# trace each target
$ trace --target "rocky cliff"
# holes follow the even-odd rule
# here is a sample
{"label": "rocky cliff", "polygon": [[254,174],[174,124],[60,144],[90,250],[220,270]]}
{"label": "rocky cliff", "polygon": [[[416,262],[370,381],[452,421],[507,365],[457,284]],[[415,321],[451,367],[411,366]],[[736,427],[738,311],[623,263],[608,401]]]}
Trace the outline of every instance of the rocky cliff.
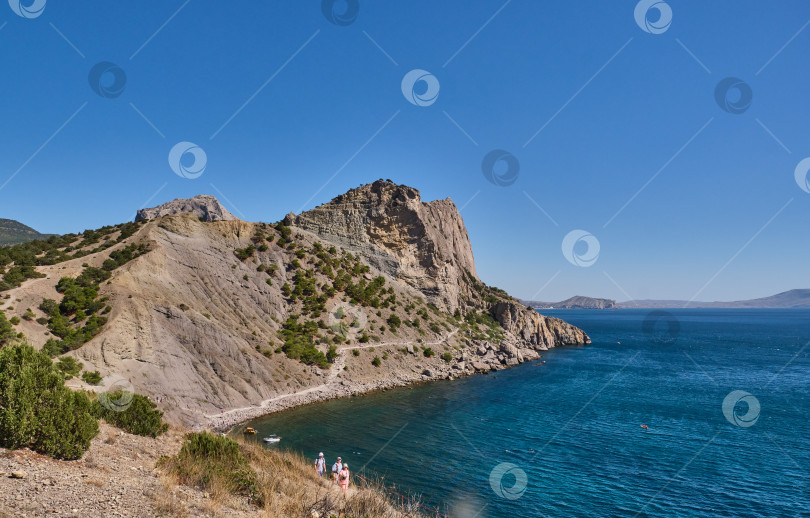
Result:
{"label": "rocky cliff", "polygon": [[177,199],[152,208],[146,208],[138,210],[134,221],[150,220],[159,218],[164,216],[185,213],[190,213],[195,215],[202,221],[206,222],[219,221],[230,221],[238,219],[227,210],[214,196],[206,195],[198,195],[188,199]]}
{"label": "rocky cliff", "polygon": [[[36,346],[64,352],[83,362],[86,371],[99,371],[104,378],[100,387],[88,386],[77,377],[69,383],[90,390],[131,388],[156,400],[169,419],[186,425],[223,428],[247,418],[294,405],[425,380],[451,378],[500,369],[534,359],[550,347],[590,343],[586,333],[560,320],[542,316],[500,290],[486,285],[478,278],[465,226],[451,200],[423,202],[415,189],[381,181],[355,189],[315,209],[274,224],[204,220],[227,216],[210,200],[199,203],[172,202],[143,215],[157,219],[91,231],[60,241],[61,250],[41,253],[51,259],[36,268],[40,275],[7,292],[8,317],[22,317],[17,327]],[[70,305],[43,304],[44,298],[59,302],[63,295],[55,289],[60,277],[98,276],[105,267],[111,276],[98,286],[100,301],[89,303],[87,315],[105,306],[101,329],[85,343],[68,342],[71,332],[85,326],[85,320],[66,308],[61,317],[42,308],[65,308]]]}
{"label": "rocky cliff", "polygon": [[536,349],[543,350],[561,345],[574,345],[591,343],[589,337],[581,330],[557,318],[543,316],[532,309],[521,304],[508,301],[499,301],[492,309],[493,316],[501,324],[504,329],[518,338],[520,342],[530,344]]}
{"label": "rocky cliff", "polygon": [[284,222],[312,233],[326,240],[337,243],[358,253],[378,269],[420,291],[434,304],[443,310],[451,312],[458,308],[465,292],[467,272],[477,279],[472,249],[466,229],[455,205],[450,199],[422,202],[419,191],[410,187],[380,180],[350,191],[314,209],[298,215],[289,214]]}

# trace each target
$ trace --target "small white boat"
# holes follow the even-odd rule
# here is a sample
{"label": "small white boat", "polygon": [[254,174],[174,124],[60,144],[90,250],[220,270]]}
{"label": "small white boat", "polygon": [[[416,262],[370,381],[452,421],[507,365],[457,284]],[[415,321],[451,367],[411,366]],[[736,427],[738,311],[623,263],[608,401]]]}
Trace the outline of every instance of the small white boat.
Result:
{"label": "small white boat", "polygon": [[262,438],[265,443],[276,443],[280,442],[281,439],[282,438],[276,435],[272,435],[270,436]]}

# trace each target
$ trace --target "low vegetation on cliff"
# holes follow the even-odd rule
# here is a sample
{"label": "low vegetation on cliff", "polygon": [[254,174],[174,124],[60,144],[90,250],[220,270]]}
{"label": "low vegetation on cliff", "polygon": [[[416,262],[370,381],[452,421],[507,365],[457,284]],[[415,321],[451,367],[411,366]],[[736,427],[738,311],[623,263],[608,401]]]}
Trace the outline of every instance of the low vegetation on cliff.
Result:
{"label": "low vegetation on cliff", "polygon": [[93,393],[72,390],[65,386],[65,375],[49,357],[25,343],[17,343],[0,348],[0,446],[8,449],[27,448],[58,459],[77,459],[83,455],[98,432],[98,418],[100,418],[133,434],[155,437],[165,432],[169,426],[162,421],[162,414],[148,398],[135,394],[119,392],[98,397]]}

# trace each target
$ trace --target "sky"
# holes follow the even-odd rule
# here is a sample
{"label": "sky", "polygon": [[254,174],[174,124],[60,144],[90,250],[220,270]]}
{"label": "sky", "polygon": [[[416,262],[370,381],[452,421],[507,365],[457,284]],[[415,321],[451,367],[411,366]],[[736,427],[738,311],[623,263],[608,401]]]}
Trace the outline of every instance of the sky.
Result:
{"label": "sky", "polygon": [[628,299],[730,300],[760,297],[795,288],[808,288],[810,196],[803,159],[810,157],[810,67],[810,4],[802,0],[685,2],[673,0],[552,2],[535,0],[347,1],[81,0],[10,0],[0,11],[0,217],[15,219],[46,233],[69,233],[130,220],[139,208],[197,194],[213,194],[234,214],[249,221],[274,221],[325,202],[349,189],[384,177],[420,189],[423,201],[452,198],[466,222],[481,280],[522,298],[554,302],[574,295]]}

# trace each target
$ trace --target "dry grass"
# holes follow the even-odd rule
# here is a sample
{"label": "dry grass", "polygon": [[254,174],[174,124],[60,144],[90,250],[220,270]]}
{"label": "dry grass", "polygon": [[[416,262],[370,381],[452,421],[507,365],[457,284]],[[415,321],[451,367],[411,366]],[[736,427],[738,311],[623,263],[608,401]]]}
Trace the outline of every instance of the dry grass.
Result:
{"label": "dry grass", "polygon": [[422,514],[403,512],[393,508],[390,501],[383,492],[375,489],[359,489],[352,486],[346,496],[326,478],[318,477],[314,472],[308,459],[290,452],[267,450],[259,443],[239,441],[242,451],[257,474],[259,486],[264,496],[263,512],[266,517],[310,518],[314,516],[365,516],[383,518],[420,518]]}
{"label": "dry grass", "polygon": [[[244,511],[248,514],[271,518],[289,517],[294,518],[331,517],[420,518],[422,514],[395,509],[383,491],[373,488],[358,488],[351,486],[346,496],[327,478],[320,478],[314,472],[308,460],[295,453],[265,449],[260,443],[242,441],[240,437],[238,441],[240,451],[255,476],[255,493],[250,497],[243,492],[235,491],[228,478],[208,475],[204,487],[194,484],[197,488],[206,492],[208,496],[201,511],[210,516],[228,515],[232,511]],[[178,517],[186,516],[189,512],[177,490],[179,484],[183,482],[189,483],[188,473],[195,473],[194,479],[200,480],[201,469],[210,475],[218,470],[211,470],[210,459],[194,467],[187,457],[182,463],[185,479],[176,475],[177,471],[168,470],[161,478],[161,489],[155,496],[156,507],[162,516]],[[171,466],[175,459],[163,464],[164,468]]]}
{"label": "dry grass", "polygon": [[104,480],[96,478],[89,478],[85,480],[85,483],[98,487],[103,487],[107,484]]}
{"label": "dry grass", "polygon": [[178,483],[177,478],[169,474],[160,475],[160,486],[152,496],[155,503],[155,509],[159,516],[178,518],[182,518],[188,515],[187,509],[178,493],[177,488]]}

